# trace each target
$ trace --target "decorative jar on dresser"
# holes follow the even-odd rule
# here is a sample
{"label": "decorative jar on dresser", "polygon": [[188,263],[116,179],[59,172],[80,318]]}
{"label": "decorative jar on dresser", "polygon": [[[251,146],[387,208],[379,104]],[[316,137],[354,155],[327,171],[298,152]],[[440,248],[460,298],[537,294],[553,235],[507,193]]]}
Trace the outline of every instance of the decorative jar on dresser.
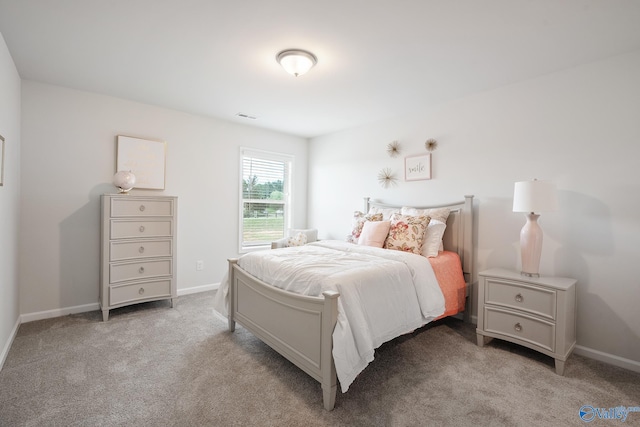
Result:
{"label": "decorative jar on dresser", "polygon": [[128,194],[104,194],[101,201],[101,266],[100,303],[104,321],[108,320],[109,310],[127,305],[156,300],[169,299],[172,307],[177,294],[176,273],[176,249],[177,197],[165,196],[148,196]]}
{"label": "decorative jar on dresser", "polygon": [[553,277],[529,277],[506,269],[491,269],[479,273],[477,343],[481,347],[493,338],[498,338],[528,347],[554,358],[556,373],[563,376],[565,362],[575,347],[576,341],[576,279]]}

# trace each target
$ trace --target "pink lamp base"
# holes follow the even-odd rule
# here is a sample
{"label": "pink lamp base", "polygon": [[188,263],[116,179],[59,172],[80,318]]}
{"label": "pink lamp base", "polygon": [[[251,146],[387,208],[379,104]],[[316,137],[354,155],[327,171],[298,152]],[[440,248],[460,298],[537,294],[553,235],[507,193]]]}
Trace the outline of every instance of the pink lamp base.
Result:
{"label": "pink lamp base", "polygon": [[530,213],[526,215],[527,217],[527,221],[521,231],[520,236],[522,267],[521,274],[530,277],[539,277],[539,268],[542,248],[543,232],[537,221],[539,215],[534,213]]}

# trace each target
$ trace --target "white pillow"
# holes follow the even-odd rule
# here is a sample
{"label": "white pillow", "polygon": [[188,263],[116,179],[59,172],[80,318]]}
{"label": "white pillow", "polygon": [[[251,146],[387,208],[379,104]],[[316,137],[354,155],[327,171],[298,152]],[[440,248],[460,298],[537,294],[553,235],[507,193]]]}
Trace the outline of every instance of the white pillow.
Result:
{"label": "white pillow", "polygon": [[390,221],[368,221],[363,223],[363,227],[361,233],[358,239],[358,245],[364,245],[382,248],[389,232],[390,225]]}
{"label": "white pillow", "polygon": [[437,220],[442,222],[446,224],[451,209],[447,208],[418,209],[409,207],[402,207],[401,214],[405,215],[416,216],[429,216],[433,220]]}
{"label": "white pillow", "polygon": [[390,220],[392,215],[396,213],[400,213],[400,209],[396,208],[382,208],[373,206],[369,210],[368,214],[370,215],[377,214],[381,213],[383,216],[383,220]]}
{"label": "white pillow", "polygon": [[438,256],[438,252],[443,249],[442,238],[446,228],[446,224],[433,218],[429,223],[425,233],[425,236],[422,249],[422,255],[426,257],[434,257]]}

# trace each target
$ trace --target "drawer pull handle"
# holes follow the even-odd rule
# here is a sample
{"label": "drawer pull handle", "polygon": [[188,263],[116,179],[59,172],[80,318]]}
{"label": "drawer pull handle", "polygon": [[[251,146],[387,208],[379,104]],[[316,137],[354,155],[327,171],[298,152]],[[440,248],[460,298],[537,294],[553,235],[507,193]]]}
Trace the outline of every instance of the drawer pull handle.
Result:
{"label": "drawer pull handle", "polygon": [[145,249],[144,246],[142,246],[139,248],[139,252],[140,254],[144,253]]}
{"label": "drawer pull handle", "polygon": [[141,226],[140,225],[139,230],[141,233],[145,231],[145,227],[144,226]]}
{"label": "drawer pull handle", "polygon": [[520,293],[515,296],[515,301],[518,302],[523,302],[523,297]]}
{"label": "drawer pull handle", "polygon": [[520,323],[516,323],[514,326],[515,331],[520,332],[522,331],[522,325]]}
{"label": "drawer pull handle", "polygon": [[139,209],[142,213],[145,209],[145,206],[144,205],[140,205]]}
{"label": "drawer pull handle", "polygon": [[144,267],[140,267],[138,271],[139,271],[140,274],[143,274],[145,270]]}
{"label": "drawer pull handle", "polygon": [[140,295],[144,294],[144,288],[141,287],[138,292]]}

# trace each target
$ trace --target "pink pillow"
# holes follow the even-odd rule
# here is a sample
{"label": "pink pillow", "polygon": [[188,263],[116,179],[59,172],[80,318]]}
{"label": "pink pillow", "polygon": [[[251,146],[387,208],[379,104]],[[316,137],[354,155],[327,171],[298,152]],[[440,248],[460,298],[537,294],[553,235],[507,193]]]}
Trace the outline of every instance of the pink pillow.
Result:
{"label": "pink pillow", "polygon": [[348,242],[357,244],[360,235],[363,227],[363,224],[367,221],[379,221],[383,220],[383,213],[369,214],[365,214],[359,211],[355,211],[353,217],[352,233],[346,238],[347,243]]}
{"label": "pink pillow", "polygon": [[388,234],[390,226],[390,221],[366,221],[363,225],[362,230],[358,239],[358,245],[363,245],[382,248],[384,244]]}

